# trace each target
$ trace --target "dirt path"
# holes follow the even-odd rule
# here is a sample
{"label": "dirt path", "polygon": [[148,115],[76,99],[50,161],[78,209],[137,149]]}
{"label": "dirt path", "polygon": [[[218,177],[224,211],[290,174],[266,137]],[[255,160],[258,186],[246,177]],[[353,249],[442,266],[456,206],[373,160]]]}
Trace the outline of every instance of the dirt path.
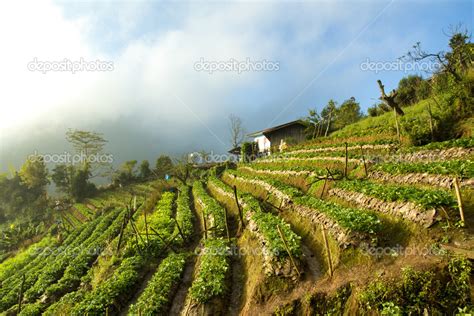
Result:
{"label": "dirt path", "polygon": [[172,315],[176,316],[180,314],[185,304],[186,299],[189,287],[191,286],[193,280],[195,268],[196,261],[196,257],[193,257],[187,264],[181,281],[175,296],[172,302],[171,308],[168,315]]}
{"label": "dirt path", "polygon": [[122,316],[128,315],[129,310],[131,306],[132,305],[136,303],[138,299],[145,289],[148,284],[149,281],[152,277],[156,270],[156,268],[145,272],[144,276],[141,278],[141,282],[140,286],[136,292],[135,293],[132,299],[128,302],[127,307],[122,310],[118,315]]}
{"label": "dirt path", "polygon": [[[188,293],[188,290],[191,285],[194,278],[194,274],[196,266],[197,257],[193,255],[190,259],[185,268],[182,279],[171,304],[169,315],[179,315],[183,309],[186,302],[186,298]],[[193,199],[192,192],[189,193],[190,199],[190,208],[194,215],[194,234],[188,247],[187,246],[187,251],[194,251],[198,246],[201,239],[200,234],[201,228],[200,217],[194,207],[194,203]]]}
{"label": "dirt path", "polygon": [[243,302],[244,283],[244,279],[245,271],[240,258],[237,255],[232,258],[231,270],[232,268],[232,277],[231,275],[232,284],[229,301],[228,315],[239,315],[242,308]]}

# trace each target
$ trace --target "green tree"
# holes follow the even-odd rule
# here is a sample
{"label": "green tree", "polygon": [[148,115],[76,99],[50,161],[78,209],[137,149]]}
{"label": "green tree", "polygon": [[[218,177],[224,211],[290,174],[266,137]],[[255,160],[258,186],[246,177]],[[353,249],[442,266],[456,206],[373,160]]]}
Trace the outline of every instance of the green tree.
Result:
{"label": "green tree", "polygon": [[343,102],[336,112],[336,116],[334,120],[334,129],[337,130],[342,128],[348,125],[356,122],[363,118],[363,115],[360,109],[360,106],[353,96],[351,98]]}
{"label": "green tree", "polygon": [[51,177],[55,185],[59,191],[69,195],[72,193],[71,186],[72,182],[72,178],[74,174],[74,167],[71,165],[59,164],[54,167],[52,171],[52,175]]}
{"label": "green tree", "polygon": [[170,174],[172,173],[174,169],[174,165],[172,160],[169,156],[165,155],[161,155],[156,161],[155,170],[156,168],[156,175],[160,178],[164,178],[165,174]]}
{"label": "green tree", "polygon": [[306,127],[305,133],[312,139],[313,139],[322,135],[321,134],[323,129],[323,121],[321,116],[316,109],[310,109],[308,115],[304,120],[307,124],[307,129]]}
{"label": "green tree", "polygon": [[[421,76],[415,75],[410,75],[400,80],[398,86],[397,91],[398,93],[394,101],[401,106],[408,106],[418,102],[426,93],[426,87],[423,83],[425,82]],[[419,90],[423,89],[423,91]]]}
{"label": "green tree", "polygon": [[96,193],[96,186],[92,183],[87,180],[90,178],[90,171],[86,168],[75,168],[71,181],[71,194],[75,201],[82,201],[84,198],[92,196]]}
{"label": "green tree", "polygon": [[148,160],[143,160],[141,164],[140,165],[140,178],[144,179],[148,179],[150,176],[152,172],[150,168],[150,164],[149,164]]}
{"label": "green tree", "polygon": [[333,127],[332,128],[334,117],[336,116],[337,108],[337,103],[332,99],[330,100],[329,100],[327,105],[323,108],[321,112],[321,116],[324,120],[325,130],[324,136],[328,136],[328,135],[331,131],[332,133]]}
{"label": "green tree", "polygon": [[36,191],[40,194],[45,192],[45,187],[49,184],[48,175],[48,171],[42,157],[37,155],[35,156],[30,156],[26,161],[21,168],[19,173],[23,183],[30,189]]}
{"label": "green tree", "polygon": [[72,145],[75,150],[77,155],[79,155],[83,167],[90,170],[90,176],[93,177],[100,174],[103,169],[110,167],[112,162],[110,156],[106,156],[104,152],[104,147],[108,141],[104,138],[102,134],[95,132],[80,130],[75,130],[69,129],[66,133],[66,140]]}

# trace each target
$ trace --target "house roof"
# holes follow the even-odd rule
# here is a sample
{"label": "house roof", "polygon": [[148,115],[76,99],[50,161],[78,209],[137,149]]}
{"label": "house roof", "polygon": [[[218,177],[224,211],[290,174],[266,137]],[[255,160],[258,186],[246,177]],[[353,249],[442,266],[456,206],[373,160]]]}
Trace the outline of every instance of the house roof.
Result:
{"label": "house roof", "polygon": [[253,133],[246,135],[249,137],[255,137],[257,136],[266,134],[295,125],[306,126],[306,125],[303,120],[296,120],[284,124],[269,128],[260,131],[254,132]]}
{"label": "house roof", "polygon": [[235,147],[229,150],[228,153],[234,154],[236,155],[240,155],[241,151],[241,146],[236,146],[238,147]]}

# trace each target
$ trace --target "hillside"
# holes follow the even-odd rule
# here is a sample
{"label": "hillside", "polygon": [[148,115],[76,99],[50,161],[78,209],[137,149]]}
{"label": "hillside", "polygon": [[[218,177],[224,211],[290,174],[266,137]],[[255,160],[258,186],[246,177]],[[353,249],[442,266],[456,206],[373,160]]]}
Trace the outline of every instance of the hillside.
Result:
{"label": "hillside", "polygon": [[[415,147],[401,147],[392,139],[387,115],[367,119],[341,130],[323,142],[311,142],[290,148],[283,153],[261,158],[250,163],[215,167],[189,183],[154,181],[106,191],[95,198],[74,204],[63,216],[62,226],[53,228],[41,240],[0,263],[0,310],[7,315],[119,315],[203,315],[246,315],[269,314],[286,315],[375,313],[410,314],[435,313],[452,314],[471,306],[471,265],[467,258],[474,259],[474,198],[474,138],[465,138]],[[458,178],[465,219],[461,221],[453,180]],[[418,115],[422,104],[407,111]]]}

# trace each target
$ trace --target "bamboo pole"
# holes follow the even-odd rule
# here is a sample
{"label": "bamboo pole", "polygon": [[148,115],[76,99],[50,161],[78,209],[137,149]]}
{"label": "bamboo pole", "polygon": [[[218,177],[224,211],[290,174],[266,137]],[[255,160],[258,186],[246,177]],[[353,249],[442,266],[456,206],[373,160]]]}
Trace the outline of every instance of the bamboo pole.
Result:
{"label": "bamboo pole", "polygon": [[365,173],[366,177],[368,176],[368,172],[366,163],[363,150],[363,146],[361,145],[360,144],[361,155],[363,162]]}
{"label": "bamboo pole", "polygon": [[328,258],[328,265],[331,278],[333,275],[333,268],[331,254],[327,237],[325,228],[322,225],[322,230],[323,238],[325,245],[326,250]]}
{"label": "bamboo pole", "polygon": [[146,206],[144,209],[144,214],[145,228],[146,236],[147,244],[149,244],[149,235],[148,226],[147,217]]}
{"label": "bamboo pole", "polygon": [[465,225],[464,211],[461,193],[460,188],[459,180],[458,177],[455,177],[454,180],[454,184],[457,200],[460,214],[461,220]]}
{"label": "bamboo pole", "polygon": [[299,278],[302,275],[297,267],[290,250],[287,244],[286,238],[281,230],[279,225],[277,225],[277,229],[282,240],[284,244],[286,250],[290,258],[291,262],[295,268],[295,269],[297,273]]}

